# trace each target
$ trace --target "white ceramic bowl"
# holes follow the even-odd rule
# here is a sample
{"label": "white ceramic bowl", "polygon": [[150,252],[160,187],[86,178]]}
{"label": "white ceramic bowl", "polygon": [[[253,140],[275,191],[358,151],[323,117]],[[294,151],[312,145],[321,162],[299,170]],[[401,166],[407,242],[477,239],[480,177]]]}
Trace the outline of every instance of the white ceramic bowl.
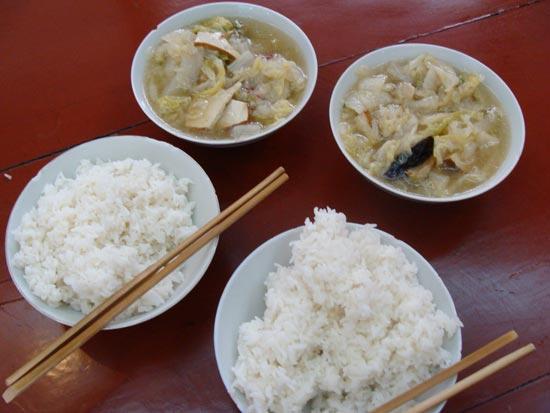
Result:
{"label": "white ceramic bowl", "polygon": [[[266,292],[265,281],[268,274],[276,269],[275,264],[288,265],[291,255],[290,242],[298,239],[303,227],[298,227],[282,233],[267,241],[251,253],[240,265],[235,271],[226,286],[221,297],[217,310],[214,329],[214,343],[217,365],[225,387],[240,410],[245,411],[245,399],[243,394],[232,389],[232,383],[234,379],[232,368],[237,358],[237,342],[239,326],[243,323],[251,320],[255,317],[262,317],[265,310],[264,296]],[[453,301],[446,287],[433,268],[420,254],[407,244],[382,231],[377,230],[381,233],[382,243],[391,245],[401,248],[409,261],[413,262],[417,265],[419,281],[423,286],[431,291],[437,308],[453,318],[457,316]],[[462,342],[460,328],[455,335],[445,341],[444,348],[450,352],[452,357],[452,362],[458,361],[461,357]],[[438,391],[454,384],[457,377],[453,377],[435,388],[418,400],[422,400]],[[430,412],[434,413],[439,412],[444,407],[444,402]],[[356,229],[362,225],[349,223],[350,229]]]}
{"label": "white ceramic bowl", "polygon": [[[131,82],[134,95],[140,107],[151,120],[164,130],[182,139],[204,145],[223,147],[243,145],[263,138],[280,128],[290,121],[303,109],[313,92],[317,78],[318,65],[315,51],[310,41],[306,35],[296,24],[286,17],[268,8],[248,3],[234,2],[221,2],[202,5],[186,9],[173,15],[162,22],[144,38],[137,50],[132,63],[131,74]],[[152,48],[158,44],[162,36],[174,30],[184,27],[213,16],[224,16],[238,18],[248,18],[271,25],[286,34],[296,42],[302,54],[305,66],[303,70],[307,77],[307,84],[300,101],[294,110],[289,116],[253,135],[237,139],[228,138],[222,139],[210,139],[198,137],[174,128],[159,117],[153,110],[147,99],[144,88],[144,73]]]}
{"label": "white ceramic bowl", "polygon": [[[209,178],[199,164],[183,151],[167,143],[140,136],[119,136],[99,139],[82,144],[63,153],[43,167],[36,176],[31,179],[18,198],[10,214],[6,231],[5,250],[8,268],[14,283],[21,294],[34,308],[44,315],[56,321],[69,326],[74,325],[83,315],[66,305],[55,308],[48,305],[31,292],[21,270],[13,265],[13,257],[19,247],[12,234],[21,221],[23,215],[35,206],[46,184],[53,182],[60,173],[73,178],[77,167],[82,159],[98,160],[147,159],[154,163],[158,163],[162,168],[178,177],[187,177],[193,181],[189,196],[197,204],[193,216],[194,224],[200,227],[219,213],[219,204],[215,190]],[[111,322],[105,329],[113,329],[131,326],[153,318],[167,310],[185,297],[204,275],[214,255],[218,241],[217,237],[184,263],[189,278],[187,282],[178,286],[171,298],[162,305],[149,312],[138,314],[123,320]]]}
{"label": "white ceramic bowl", "polygon": [[[459,51],[444,47],[427,44],[402,44],[381,48],[365,55],[349,66],[339,79],[333,91],[330,102],[329,114],[332,131],[339,148],[346,158],[360,173],[377,186],[389,192],[402,197],[420,201],[440,203],[463,200],[477,196],[493,188],[506,178],[518,162],[523,149],[525,137],[525,127],[522,111],[513,93],[503,80],[489,68],[477,60]],[[371,175],[358,164],[346,151],[339,130],[340,115],[342,107],[343,98],[357,80],[356,75],[357,69],[364,64],[373,67],[395,60],[410,59],[427,52],[461,70],[478,73],[484,76],[484,83],[493,93],[500,103],[508,121],[510,129],[510,140],[507,154],[501,166],[491,178],[471,190],[445,197],[429,197],[400,190],[378,178]]]}

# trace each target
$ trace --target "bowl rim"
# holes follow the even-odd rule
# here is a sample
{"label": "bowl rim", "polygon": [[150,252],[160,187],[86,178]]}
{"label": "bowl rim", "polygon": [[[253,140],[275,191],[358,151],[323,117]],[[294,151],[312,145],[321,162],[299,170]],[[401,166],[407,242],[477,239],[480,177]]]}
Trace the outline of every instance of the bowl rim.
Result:
{"label": "bowl rim", "polygon": [[[416,201],[432,203],[443,203],[454,202],[469,199],[483,194],[491,190],[508,177],[519,161],[525,145],[525,122],[522,110],[516,97],[505,81],[492,69],[477,59],[463,52],[452,48],[428,43],[402,43],[388,46],[373,50],[361,56],[348,66],[340,76],[332,91],[329,107],[329,119],[333,138],[336,142],[338,147],[349,163],[360,173],[372,183],[387,192],[400,197]],[[506,157],[510,157],[511,161],[506,168],[497,170],[493,175],[479,185],[466,191],[443,197],[432,197],[405,191],[386,183],[370,174],[355,161],[348,153],[344,146],[338,127],[340,110],[342,106],[342,102],[336,102],[336,93],[343,89],[344,81],[348,78],[354,76],[357,68],[365,64],[367,60],[374,55],[383,54],[390,50],[403,49],[427,49],[419,52],[420,53],[434,53],[436,58],[438,52],[442,52],[454,54],[460,58],[473,64],[492,74],[496,80],[498,86],[510,99],[510,109],[517,114],[519,119],[517,136],[510,135],[509,140],[519,140],[519,150],[512,152],[509,146]],[[342,92],[347,93],[349,89]],[[387,61],[396,59],[387,59]]]}
{"label": "bowl rim", "polygon": [[[9,242],[13,231],[19,223],[15,223],[15,211],[22,208],[22,196],[46,169],[55,169],[54,167],[62,158],[75,152],[90,144],[98,144],[131,139],[133,143],[138,139],[148,144],[159,145],[187,159],[190,165],[203,173],[209,190],[214,196],[216,214],[220,212],[219,199],[209,176],[200,165],[192,157],[182,150],[166,142],[139,135],[117,135],[95,139],[79,144],[57,155],[47,163],[28,181],[23,189],[19,194],[10,212],[7,222],[4,239],[4,249],[6,260],[6,265],[12,281],[18,291],[25,300],[29,304],[38,312],[50,319],[66,326],[74,326],[79,320],[71,322],[50,311],[52,307],[31,292],[27,282],[23,276],[17,278],[14,274],[13,257],[8,250]],[[212,261],[218,246],[219,237],[216,237],[202,248],[208,248],[208,252],[200,266],[194,274],[198,274],[193,281],[186,285],[186,288],[182,290],[181,296],[171,302],[167,301],[163,304],[143,313],[139,313],[121,320],[114,320],[104,327],[103,330],[114,330],[133,326],[150,320],[169,310],[187,296],[204,276]]]}
{"label": "bowl rim", "polygon": [[[316,52],[309,38],[305,33],[294,21],[282,14],[265,6],[244,2],[234,2],[228,1],[203,4],[187,8],[168,17],[162,21],[144,37],[137,48],[132,60],[130,73],[133,95],[143,113],[159,127],[172,135],[184,140],[205,146],[220,147],[238,146],[258,141],[277,131],[295,118],[305,107],[309,101],[315,89],[318,75],[318,64]],[[294,28],[303,38],[308,49],[301,51],[304,60],[307,64],[311,63],[311,74],[307,74],[306,86],[300,101],[295,107],[291,114],[257,133],[238,139],[229,138],[217,139],[207,139],[193,136],[170,125],[157,115],[150,104],[145,93],[143,83],[138,81],[138,73],[137,62],[144,57],[148,50],[146,44],[155,33],[164,26],[178,19],[190,12],[202,9],[210,9],[214,11],[218,6],[239,7],[248,7],[252,9],[260,10],[285,22],[285,24]],[[274,24],[270,24],[286,34],[286,30]]]}
{"label": "bowl rim", "polygon": [[[268,239],[263,242],[246,256],[244,260],[238,265],[227,282],[217,305],[212,336],[214,345],[214,353],[218,372],[227,392],[238,409],[242,411],[239,401],[235,397],[231,382],[228,383],[222,374],[220,349],[222,345],[219,335],[220,333],[221,315],[222,309],[225,305],[231,290],[235,290],[233,286],[236,282],[237,276],[247,264],[263,251],[271,247],[281,239],[290,236],[299,235],[306,226],[302,225],[284,231]],[[440,284],[445,298],[450,304],[452,315],[459,319],[453,298],[443,280],[435,269],[425,257],[407,243],[384,231],[376,227],[372,228],[380,234],[382,238],[390,239],[403,249],[407,249],[418,259],[423,262],[434,276],[435,281]],[[462,328],[460,325],[456,332],[458,343],[457,356],[460,361],[463,348],[462,332]],[[346,222],[347,227],[355,230],[363,227],[366,225],[353,222]],[[431,413],[439,413],[444,407],[447,401],[443,401],[439,406],[429,411]],[[457,382],[457,374],[449,378],[449,387]]]}

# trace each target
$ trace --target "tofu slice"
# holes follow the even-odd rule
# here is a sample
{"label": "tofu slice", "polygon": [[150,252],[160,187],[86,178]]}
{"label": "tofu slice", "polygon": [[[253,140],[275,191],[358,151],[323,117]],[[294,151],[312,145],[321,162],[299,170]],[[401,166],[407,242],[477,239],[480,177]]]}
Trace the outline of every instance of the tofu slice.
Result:
{"label": "tofu slice", "polygon": [[237,59],[241,54],[234,48],[231,45],[227,40],[228,39],[223,38],[221,33],[217,32],[213,33],[209,32],[198,32],[194,41],[194,45],[212,49],[217,50],[226,54],[233,59]]}
{"label": "tofu slice", "polygon": [[412,180],[416,182],[422,181],[422,180],[427,178],[430,172],[436,163],[435,158],[432,156],[426,161],[420,165],[409,169],[405,172],[408,177]]}
{"label": "tofu slice", "polygon": [[240,101],[232,99],[226,107],[222,115],[217,124],[221,128],[227,128],[247,121],[249,116],[248,111],[248,107],[247,103]]}
{"label": "tofu slice", "polygon": [[[201,116],[195,117],[186,116],[185,126],[193,128],[205,128],[207,129],[213,127],[222,115],[227,105],[231,100],[233,96],[240,88],[242,84],[239,82],[226,90],[221,90],[215,94],[206,99],[206,108],[202,111]],[[192,102],[191,105],[197,102]]]}

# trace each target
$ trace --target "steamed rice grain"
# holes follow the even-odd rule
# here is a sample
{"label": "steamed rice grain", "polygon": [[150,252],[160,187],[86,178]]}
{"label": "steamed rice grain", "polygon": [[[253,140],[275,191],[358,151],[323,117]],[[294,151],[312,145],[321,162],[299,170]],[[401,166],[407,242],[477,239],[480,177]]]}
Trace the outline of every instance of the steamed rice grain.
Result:
{"label": "steamed rice grain", "polygon": [[238,358],[234,368],[234,389],[245,394],[249,412],[301,412],[306,404],[315,412],[366,412],[427,378],[436,370],[450,364],[450,355],[442,346],[444,339],[453,335],[461,323],[436,309],[431,292],[418,283],[416,266],[408,261],[401,249],[381,243],[380,235],[371,224],[354,231],[348,230],[345,215],[330,209],[315,209],[315,222],[307,221],[299,240],[291,243],[292,255],[289,265],[279,267],[267,277],[266,309],[262,319],[257,318],[240,326],[238,341]]}
{"label": "steamed rice grain", "polygon": [[[59,175],[54,183],[46,186],[35,207],[24,215],[20,225],[13,233],[20,249],[14,256],[14,264],[21,269],[31,291],[50,306],[69,305],[77,311],[88,313],[136,275],[196,230],[192,220],[194,205],[188,198],[190,181],[169,174],[147,160],[127,160],[93,163],[87,160],[81,162],[74,179]],[[170,298],[177,286],[185,282],[186,276],[182,266],[144,295],[125,311],[120,318],[152,310]]]}

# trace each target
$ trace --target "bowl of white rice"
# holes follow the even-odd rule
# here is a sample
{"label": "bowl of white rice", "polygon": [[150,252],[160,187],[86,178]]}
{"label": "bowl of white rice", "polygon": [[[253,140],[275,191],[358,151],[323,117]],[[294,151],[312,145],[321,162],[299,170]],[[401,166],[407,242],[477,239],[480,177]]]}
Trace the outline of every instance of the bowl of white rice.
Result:
{"label": "bowl of white rice", "polygon": [[[432,266],[413,248],[371,225],[347,224],[345,215],[328,209],[316,209],[313,221],[306,220],[305,226],[289,230],[267,241],[247,257],[235,271],[222,294],[215,319],[214,342],[217,365],[225,386],[238,408],[244,412],[366,412],[384,403],[461,358],[461,326],[450,294]],[[456,376],[443,383],[424,396],[428,396],[454,383]],[[443,403],[431,411],[438,412],[443,408]]]}
{"label": "bowl of white rice", "polygon": [[[215,190],[208,176],[198,163],[183,151],[167,143],[140,136],[118,136],[99,139],[78,146],[65,152],[50,162],[27,184],[13,207],[7,226],[5,243],[7,264],[14,284],[27,302],[44,315],[60,323],[71,326],[147,267],[220,212]],[[106,329],[128,327],[153,318],[172,307],[188,294],[204,275],[214,255],[218,241],[217,237],[191,257],[180,267],[146,293],[108,325]]]}

